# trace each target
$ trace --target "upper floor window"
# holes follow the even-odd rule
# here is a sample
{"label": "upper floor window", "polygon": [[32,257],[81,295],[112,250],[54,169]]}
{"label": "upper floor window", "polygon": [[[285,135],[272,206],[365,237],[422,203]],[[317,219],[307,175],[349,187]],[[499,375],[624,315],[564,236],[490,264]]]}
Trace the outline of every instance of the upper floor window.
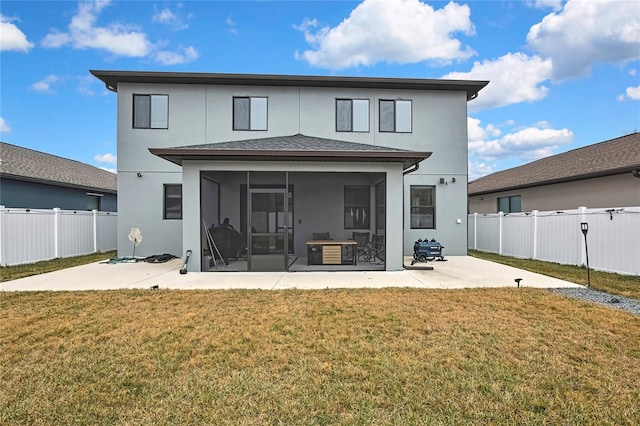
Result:
{"label": "upper floor window", "polygon": [[379,132],[389,132],[408,133],[412,132],[412,100],[379,100]]}
{"label": "upper floor window", "polygon": [[233,130],[267,130],[267,97],[233,97]]}
{"label": "upper floor window", "polygon": [[336,131],[341,132],[369,132],[369,99],[336,99]]}
{"label": "upper floor window", "polygon": [[435,186],[416,186],[412,185],[410,188],[410,223],[412,229],[435,229]]}
{"label": "upper floor window", "polygon": [[168,95],[148,95],[133,94],[133,127],[140,129],[168,129]]}
{"label": "upper floor window", "polygon": [[522,212],[521,203],[521,195],[515,195],[517,196],[499,197],[498,200],[498,211],[505,213],[517,213]]}

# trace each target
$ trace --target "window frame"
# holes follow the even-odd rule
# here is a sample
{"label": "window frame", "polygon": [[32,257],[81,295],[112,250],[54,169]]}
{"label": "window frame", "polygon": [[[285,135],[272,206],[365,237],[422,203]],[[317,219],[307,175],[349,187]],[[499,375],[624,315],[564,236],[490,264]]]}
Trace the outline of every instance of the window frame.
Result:
{"label": "window frame", "polygon": [[[436,229],[436,185],[410,185],[410,199],[409,203],[410,213],[409,221],[411,229]],[[424,189],[431,189],[431,206],[425,205],[414,205],[414,190],[421,190]],[[432,221],[431,226],[414,225],[414,221],[413,219],[414,215],[423,216],[429,213],[425,212],[418,212],[414,213],[414,209],[422,209],[431,210]],[[418,195],[418,200],[420,199]]]}
{"label": "window frame", "polygon": [[[183,201],[182,190],[182,184],[163,184],[163,220],[182,220],[183,216],[183,206],[182,199]],[[180,198],[180,206],[179,217],[169,217],[168,212],[168,205],[167,200],[170,198]],[[167,190],[171,188],[179,188],[180,190],[179,196],[174,195],[170,196],[167,191]]]}
{"label": "window frame", "polygon": [[[335,128],[336,132],[355,133],[370,133],[370,99],[366,98],[335,98]],[[354,118],[354,101],[366,101],[366,130],[359,130],[361,129],[354,130],[355,125]],[[350,106],[349,129],[339,129],[339,121],[338,104],[341,102],[347,102]]]}
{"label": "window frame", "polygon": [[[268,131],[268,96],[232,96],[232,131]],[[252,99],[264,99],[265,103],[264,120],[264,128],[252,128]],[[248,121],[247,128],[242,128],[236,127],[236,99],[244,99],[248,100],[248,108],[247,115]]]}
{"label": "window frame", "polygon": [[[378,131],[381,133],[413,133],[413,103],[411,99],[379,99],[378,106],[378,113],[379,117],[378,124]],[[409,130],[398,130],[398,111],[397,104],[400,102],[407,102],[409,106],[409,118],[408,116]],[[387,130],[382,128],[383,121],[382,118],[382,103],[393,103],[393,130]]]}
{"label": "window frame", "polygon": [[[139,129],[164,130],[169,128],[169,94],[147,94],[133,93],[132,114],[132,129]],[[163,121],[161,126],[154,126],[153,99],[162,97],[166,98],[166,117]],[[137,113],[136,98],[148,98],[148,110],[144,125],[138,125],[136,118],[138,118],[141,113]]]}
{"label": "window frame", "polygon": [[[369,230],[371,222],[371,189],[370,185],[344,185],[343,191],[344,197],[344,229],[363,230]],[[348,204],[347,199],[348,195],[346,191],[351,190],[366,190],[366,196],[367,202],[360,204],[352,203],[354,204]],[[347,216],[349,212],[353,222],[353,218],[358,217],[357,222],[348,223]],[[365,219],[360,219],[358,209],[363,209]],[[354,208],[356,209],[356,213],[352,214]]]}
{"label": "window frame", "polygon": [[[514,195],[499,197],[497,197],[497,212],[501,211],[506,214],[511,213],[521,213],[522,211],[522,198],[521,194],[517,194],[519,195]],[[501,200],[507,200],[508,206],[508,211],[504,211],[500,209]],[[518,199],[519,201],[519,206],[520,208],[516,211],[514,211],[513,204],[514,199]]]}

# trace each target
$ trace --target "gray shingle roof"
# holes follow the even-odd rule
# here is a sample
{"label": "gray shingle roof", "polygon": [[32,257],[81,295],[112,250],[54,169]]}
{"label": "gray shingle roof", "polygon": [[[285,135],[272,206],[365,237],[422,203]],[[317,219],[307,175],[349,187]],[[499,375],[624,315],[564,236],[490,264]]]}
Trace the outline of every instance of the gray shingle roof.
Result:
{"label": "gray shingle roof", "polygon": [[406,150],[373,145],[342,141],[338,140],[308,136],[301,134],[282,136],[253,139],[197,145],[184,146],[179,148],[196,150],[200,149],[213,150],[273,151],[355,151],[378,152],[411,152]]}
{"label": "gray shingle roof", "polygon": [[113,193],[117,192],[117,175],[84,163],[33,150],[0,141],[0,173],[4,176],[22,180],[26,180],[54,184],[62,186],[82,188]]}
{"label": "gray shingle roof", "polygon": [[294,135],[263,138],[167,148],[149,148],[151,153],[179,165],[185,160],[204,160],[213,161],[236,160],[263,161],[281,160],[288,161],[329,161],[402,162],[405,167],[409,167],[429,157],[432,152],[419,152],[387,147],[321,138],[298,134]]}
{"label": "gray shingle roof", "polygon": [[567,152],[544,158],[521,166],[494,173],[470,182],[468,188],[468,195],[476,195],[513,189],[579,180],[588,178],[618,174],[640,169],[640,133],[635,133],[576,149]]}

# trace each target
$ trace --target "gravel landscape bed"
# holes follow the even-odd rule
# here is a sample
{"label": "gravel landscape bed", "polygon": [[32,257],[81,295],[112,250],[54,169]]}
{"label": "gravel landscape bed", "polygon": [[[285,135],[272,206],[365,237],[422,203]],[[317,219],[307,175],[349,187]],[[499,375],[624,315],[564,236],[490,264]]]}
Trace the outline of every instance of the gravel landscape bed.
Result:
{"label": "gravel landscape bed", "polygon": [[552,292],[566,296],[591,302],[607,306],[616,309],[624,310],[633,314],[640,316],[640,301],[622,296],[610,294],[605,292],[594,290],[587,288],[558,288],[549,290]]}

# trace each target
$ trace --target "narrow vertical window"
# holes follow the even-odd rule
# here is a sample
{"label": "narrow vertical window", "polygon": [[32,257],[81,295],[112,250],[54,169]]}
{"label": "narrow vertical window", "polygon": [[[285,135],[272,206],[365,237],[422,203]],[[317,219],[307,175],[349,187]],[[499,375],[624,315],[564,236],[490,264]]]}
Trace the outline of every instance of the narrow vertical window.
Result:
{"label": "narrow vertical window", "polygon": [[410,223],[412,229],[435,229],[435,186],[410,186]]}
{"label": "narrow vertical window", "polygon": [[265,97],[233,97],[233,130],[255,130],[259,131],[268,129],[268,99]]}
{"label": "narrow vertical window", "polygon": [[163,219],[171,220],[172,219],[182,219],[182,184],[164,184],[164,198]]}
{"label": "narrow vertical window", "polygon": [[133,127],[140,129],[168,129],[168,95],[145,95],[133,94]]}
{"label": "narrow vertical window", "polygon": [[370,229],[370,186],[344,186],[344,225],[345,229]]}

